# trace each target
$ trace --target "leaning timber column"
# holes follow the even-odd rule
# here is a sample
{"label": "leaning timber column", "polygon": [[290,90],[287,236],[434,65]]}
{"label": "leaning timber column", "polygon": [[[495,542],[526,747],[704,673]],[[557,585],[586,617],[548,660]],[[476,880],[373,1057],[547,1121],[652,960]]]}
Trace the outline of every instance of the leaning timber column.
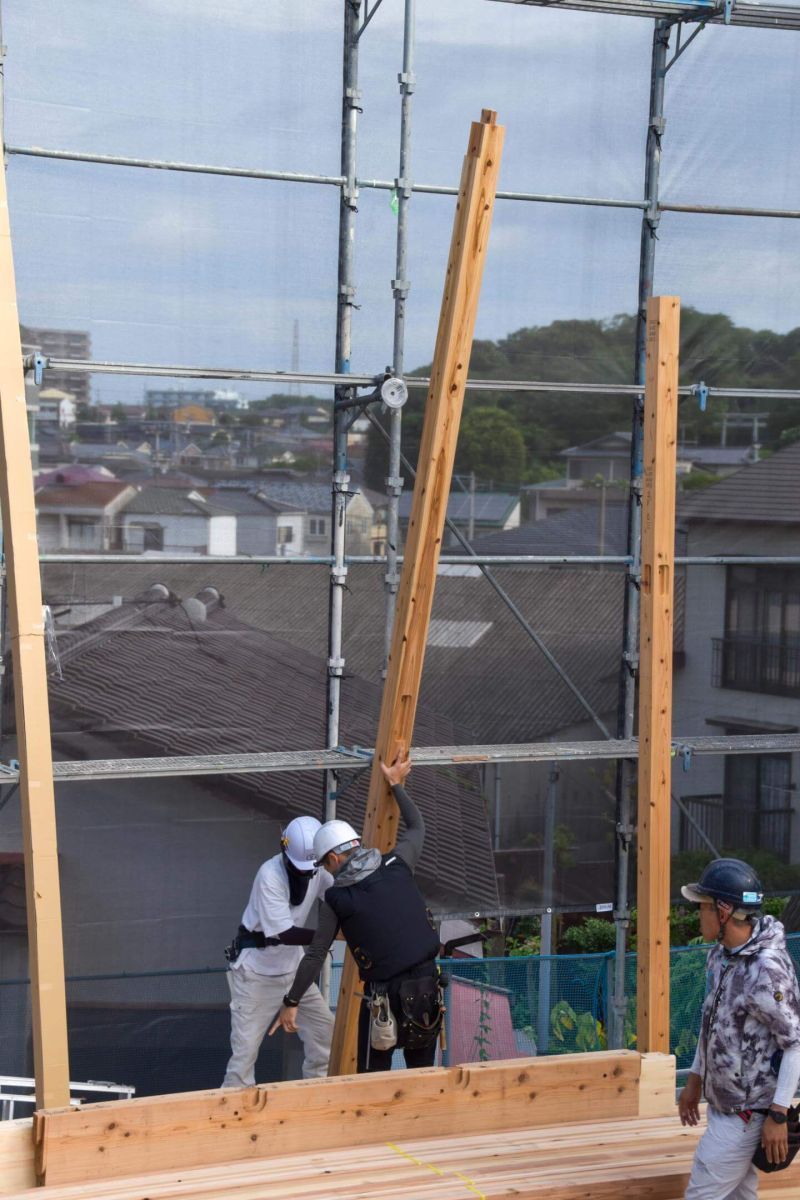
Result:
{"label": "leaning timber column", "polygon": [[[483,110],[480,122],[473,122],[459,190],[407,538],[375,748],[363,835],[364,844],[385,852],[396,842],[399,811],[379,767],[382,761],[393,759],[398,745],[411,743],[461,413],[504,134],[494,112]],[[360,999],[356,966],[348,952],[345,962],[337,1011],[329,1074],[336,1075],[356,1070],[356,1037]]]}
{"label": "leaning timber column", "polygon": [[69,1105],[68,1052],[62,928],[42,602],[37,545],[33,479],[5,174],[0,168],[0,503],[8,586],[8,625],[12,652],[23,833],[36,1093],[37,1108]]}
{"label": "leaning timber column", "polygon": [[672,678],[676,463],[680,302],[677,297],[655,297],[647,303],[646,382],[644,416],[644,472],[642,506],[642,549],[639,709],[638,824],[637,1050],[669,1053],[669,940]]}

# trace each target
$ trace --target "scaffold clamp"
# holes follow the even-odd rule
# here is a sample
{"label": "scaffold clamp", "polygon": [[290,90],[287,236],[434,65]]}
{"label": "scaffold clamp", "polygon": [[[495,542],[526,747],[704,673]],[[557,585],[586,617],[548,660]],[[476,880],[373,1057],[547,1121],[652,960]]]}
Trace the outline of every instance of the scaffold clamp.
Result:
{"label": "scaffold clamp", "polygon": [[34,374],[34,382],[36,386],[41,386],[43,382],[43,373],[48,365],[48,361],[47,357],[38,352],[34,353],[32,362]]}
{"label": "scaffold clamp", "polygon": [[692,766],[693,748],[684,744],[683,746],[674,746],[671,753],[673,758],[680,754],[682,758],[683,771],[688,772]]}
{"label": "scaffold clamp", "polygon": [[699,404],[700,412],[706,412],[709,391],[708,387],[702,380],[699,383],[692,385],[691,390],[692,395],[696,396]]}

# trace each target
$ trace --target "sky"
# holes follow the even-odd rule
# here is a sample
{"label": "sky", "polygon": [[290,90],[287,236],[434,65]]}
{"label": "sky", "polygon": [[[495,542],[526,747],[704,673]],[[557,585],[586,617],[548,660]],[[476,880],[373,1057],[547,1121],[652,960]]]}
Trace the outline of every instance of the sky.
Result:
{"label": "sky", "polygon": [[[338,193],[331,187],[220,178],[10,157],[8,173],[21,320],[29,324],[89,329],[96,359],[289,370],[294,321],[300,321],[300,369],[325,372],[334,368]],[[6,66],[6,143],[128,156],[339,174],[342,0],[19,0],[2,0]],[[457,185],[470,122],[485,107],[495,108],[507,131],[500,185],[504,189],[638,199],[642,194],[652,21],[476,0],[417,0],[417,51],[411,175],[417,182]],[[792,32],[707,27],[668,74],[661,197],[677,202],[797,207],[800,194],[800,40]],[[475,336],[499,338],[523,326],[571,318],[606,318],[635,308],[640,230],[639,212],[498,201]],[[800,230],[796,221],[664,214],[659,232],[655,289],[747,325],[786,331],[800,324]],[[362,189],[357,220],[352,370],[375,374],[391,360],[395,222],[387,192]],[[403,0],[384,0],[361,42],[358,175],[392,179],[397,175]],[[406,368],[431,359],[453,213],[453,198],[415,195],[411,208]],[[94,377],[95,397],[140,401],[143,380]]]}

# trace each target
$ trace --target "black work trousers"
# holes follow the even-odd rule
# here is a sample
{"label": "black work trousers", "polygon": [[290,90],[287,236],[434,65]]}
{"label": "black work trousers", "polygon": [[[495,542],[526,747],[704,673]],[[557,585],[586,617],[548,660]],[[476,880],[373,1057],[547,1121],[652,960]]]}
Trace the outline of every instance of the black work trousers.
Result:
{"label": "black work trousers", "polygon": [[[407,1068],[433,1066],[435,1061],[438,1034],[432,1034],[429,1045],[410,1049],[403,1047],[402,1014],[399,999],[399,987],[406,978],[431,976],[435,968],[432,963],[427,963],[410,970],[405,974],[390,981],[386,986],[390,1006],[398,1026],[399,1039],[397,1048],[402,1050]],[[362,1002],[359,1016],[357,1069],[359,1073],[387,1071],[391,1069],[394,1050],[376,1050],[369,1045],[370,1021],[369,1004]],[[369,993],[369,983],[364,990]]]}

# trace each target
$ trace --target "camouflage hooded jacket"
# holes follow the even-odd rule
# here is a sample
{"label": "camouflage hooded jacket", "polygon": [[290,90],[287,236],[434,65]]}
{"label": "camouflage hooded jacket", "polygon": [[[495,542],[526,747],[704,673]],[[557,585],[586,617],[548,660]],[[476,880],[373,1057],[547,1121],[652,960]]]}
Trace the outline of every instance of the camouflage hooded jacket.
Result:
{"label": "camouflage hooded jacket", "polygon": [[794,966],[787,950],[783,925],[770,916],[765,916],[756,924],[752,938],[733,953],[719,944],[710,951],[708,963],[708,990],[703,1007],[699,1047],[699,1063],[706,1099],[718,1111],[728,1114],[749,1108],[767,1108],[773,1099],[782,1051],[800,1046],[800,991]]}

